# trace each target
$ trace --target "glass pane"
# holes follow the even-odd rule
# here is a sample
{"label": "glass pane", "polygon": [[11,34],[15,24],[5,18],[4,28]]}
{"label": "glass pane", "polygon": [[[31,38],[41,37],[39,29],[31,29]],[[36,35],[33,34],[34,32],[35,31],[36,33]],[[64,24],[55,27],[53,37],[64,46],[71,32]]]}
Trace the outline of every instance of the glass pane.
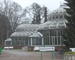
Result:
{"label": "glass pane", "polygon": [[50,37],[50,45],[52,45],[52,37]]}
{"label": "glass pane", "polygon": [[61,30],[58,30],[58,36],[61,36],[61,32],[62,34]]}
{"label": "glass pane", "polygon": [[55,37],[55,45],[57,45],[57,37]]}
{"label": "glass pane", "polygon": [[46,37],[44,39],[44,45],[49,45],[49,39],[50,38]]}
{"label": "glass pane", "polygon": [[50,32],[51,35],[49,36],[56,36],[57,35],[57,31],[55,30],[51,30],[51,34]]}
{"label": "glass pane", "polygon": [[42,45],[42,38],[39,38],[39,43],[38,41],[39,45]]}
{"label": "glass pane", "polygon": [[7,46],[11,45],[11,41],[6,41],[6,45],[9,45]]}
{"label": "glass pane", "polygon": [[52,37],[52,45],[55,45],[55,37]]}
{"label": "glass pane", "polygon": [[60,37],[58,37],[58,45],[60,45]]}
{"label": "glass pane", "polygon": [[34,38],[32,38],[32,45],[36,45],[36,39]]}

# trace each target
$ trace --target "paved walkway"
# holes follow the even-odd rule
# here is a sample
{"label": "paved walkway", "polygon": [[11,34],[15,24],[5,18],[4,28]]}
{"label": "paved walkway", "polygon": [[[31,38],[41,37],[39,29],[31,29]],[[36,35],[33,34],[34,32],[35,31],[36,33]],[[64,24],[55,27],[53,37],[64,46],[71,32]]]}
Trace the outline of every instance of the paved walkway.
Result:
{"label": "paved walkway", "polygon": [[[2,50],[2,54],[0,56],[0,60],[41,60],[41,52],[28,52],[20,50]],[[50,52],[43,52],[43,60],[52,60],[52,53]],[[53,59],[56,60],[63,60],[61,59]]]}
{"label": "paved walkway", "polygon": [[18,51],[16,50],[3,50],[1,51],[5,52],[16,55],[32,55],[32,53],[30,52],[23,52],[19,50]]}

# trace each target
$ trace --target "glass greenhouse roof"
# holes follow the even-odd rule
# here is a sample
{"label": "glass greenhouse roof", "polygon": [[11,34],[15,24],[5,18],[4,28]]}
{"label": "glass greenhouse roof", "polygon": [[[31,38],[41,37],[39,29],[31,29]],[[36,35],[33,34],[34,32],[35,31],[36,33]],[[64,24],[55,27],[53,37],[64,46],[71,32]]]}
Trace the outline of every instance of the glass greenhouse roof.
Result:
{"label": "glass greenhouse roof", "polygon": [[26,37],[32,35],[33,33],[37,33],[35,32],[15,32],[10,36],[13,37]]}
{"label": "glass greenhouse roof", "polygon": [[17,26],[16,32],[15,32],[10,36],[13,37],[22,37],[20,36],[24,37],[27,36],[31,36],[33,34],[37,32],[37,30],[41,29],[39,30],[44,29],[48,29],[59,28],[63,28],[64,27],[65,29],[66,25],[65,22],[67,21],[65,20],[61,20],[63,21],[59,20],[59,21],[57,20],[55,21],[49,21],[45,23],[36,25],[37,24],[32,25],[34,24],[26,24],[25,26],[25,24],[18,27]]}
{"label": "glass greenhouse roof", "polygon": [[9,38],[4,41],[13,41],[11,40],[13,39]]}
{"label": "glass greenhouse roof", "polygon": [[66,12],[63,7],[62,5],[61,7],[60,7],[52,12],[51,14],[50,12],[50,16],[49,14],[50,19],[48,19],[48,21],[44,23],[40,24],[22,24],[17,27],[15,31],[11,36],[12,37],[23,37],[30,36],[34,34],[39,30],[48,29],[54,29],[61,28],[65,28],[66,26],[65,22],[67,22],[65,18],[64,17],[64,13],[66,13]]}

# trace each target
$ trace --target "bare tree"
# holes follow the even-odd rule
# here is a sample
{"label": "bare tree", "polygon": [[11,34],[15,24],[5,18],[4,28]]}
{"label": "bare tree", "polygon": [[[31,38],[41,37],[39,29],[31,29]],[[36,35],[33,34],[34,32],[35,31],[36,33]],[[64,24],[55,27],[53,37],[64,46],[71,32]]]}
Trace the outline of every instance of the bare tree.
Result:
{"label": "bare tree", "polygon": [[40,5],[36,4],[38,3],[33,3],[30,7],[26,7],[25,10],[25,11],[29,16],[32,20],[32,23],[34,24],[38,23],[36,24],[40,24],[40,19],[41,21],[40,16],[40,12],[41,8]]}
{"label": "bare tree", "polygon": [[35,24],[40,24],[43,19],[46,23],[47,19],[47,7],[41,7],[39,4],[35,3],[34,3],[30,6],[25,8],[25,11],[29,16],[32,20],[32,23]]}
{"label": "bare tree", "polygon": [[[9,0],[4,0],[4,3],[0,4],[2,6],[0,8],[2,9],[1,11],[1,15],[2,14],[4,15],[7,16],[11,26],[11,30],[7,30],[7,39],[9,37],[9,33],[15,32],[14,31],[15,29],[18,25],[18,21],[19,23],[21,13],[22,7],[18,4]],[[7,21],[6,22],[7,26],[6,24],[7,28],[9,27]]]}

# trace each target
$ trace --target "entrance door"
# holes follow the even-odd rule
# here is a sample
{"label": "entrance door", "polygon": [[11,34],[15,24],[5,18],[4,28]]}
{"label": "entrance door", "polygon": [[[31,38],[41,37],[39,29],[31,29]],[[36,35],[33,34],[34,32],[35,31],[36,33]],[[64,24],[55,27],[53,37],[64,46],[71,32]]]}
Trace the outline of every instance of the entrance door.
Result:
{"label": "entrance door", "polygon": [[55,45],[55,37],[52,37],[52,45]]}

